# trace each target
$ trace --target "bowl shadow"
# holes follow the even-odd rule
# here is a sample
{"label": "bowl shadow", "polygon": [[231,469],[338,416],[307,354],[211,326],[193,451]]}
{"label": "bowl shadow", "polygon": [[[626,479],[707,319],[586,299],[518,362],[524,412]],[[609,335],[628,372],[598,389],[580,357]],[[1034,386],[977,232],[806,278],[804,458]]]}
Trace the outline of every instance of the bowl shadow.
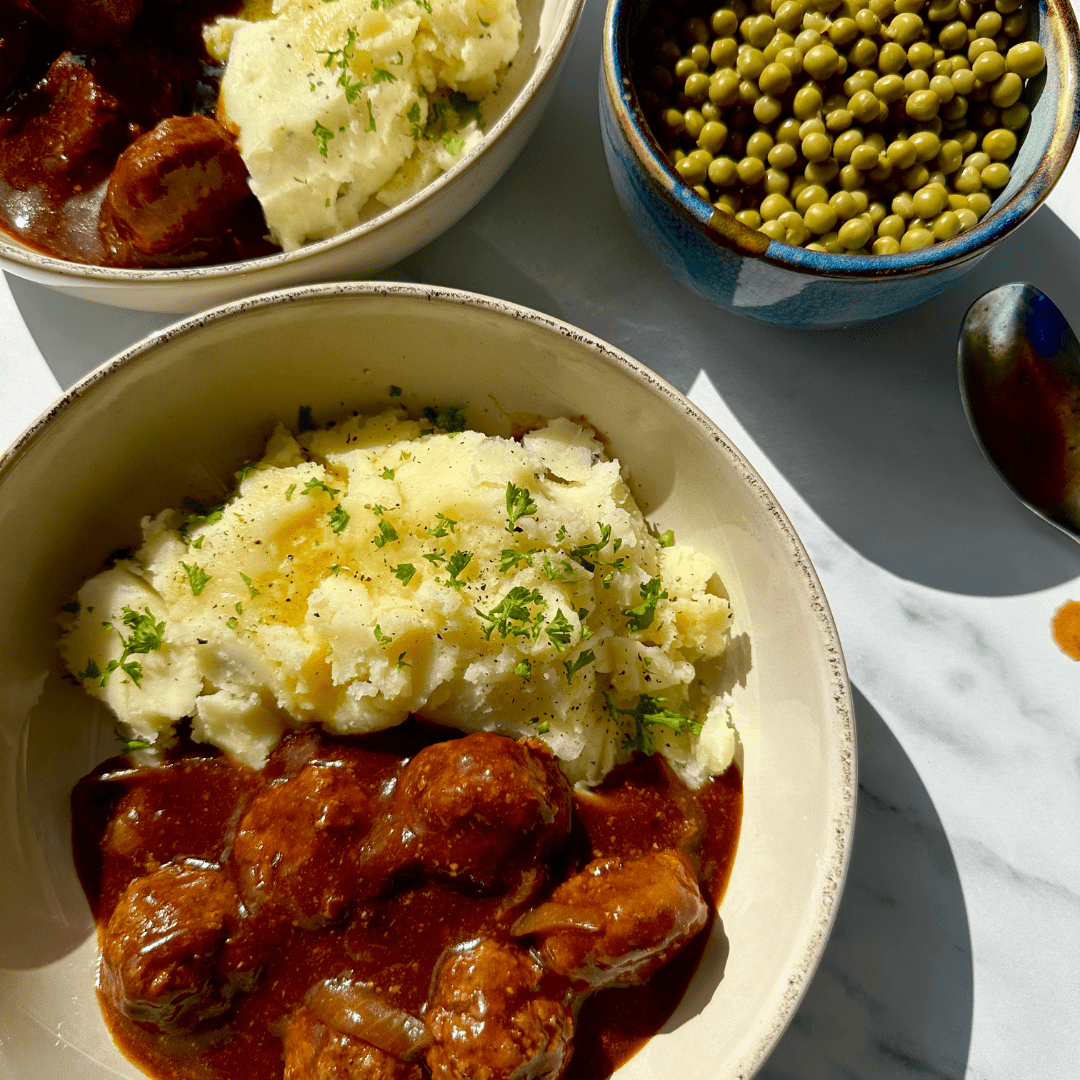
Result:
{"label": "bowl shadow", "polygon": [[973,974],[969,926],[960,880],[946,834],[928,793],[906,753],[865,697],[853,686],[859,736],[859,797],[852,857],[836,922],[816,975],[793,1020],[760,1073],[760,1080],[909,1080],[913,1076],[960,1080],[965,1076],[972,1034]]}

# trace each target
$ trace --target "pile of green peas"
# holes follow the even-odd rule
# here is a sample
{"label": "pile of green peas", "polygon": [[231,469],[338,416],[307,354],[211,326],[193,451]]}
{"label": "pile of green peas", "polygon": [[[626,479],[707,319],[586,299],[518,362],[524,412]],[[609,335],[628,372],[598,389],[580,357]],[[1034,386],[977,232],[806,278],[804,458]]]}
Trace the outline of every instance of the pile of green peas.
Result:
{"label": "pile of green peas", "polygon": [[666,0],[653,14],[633,66],[639,99],[654,134],[684,181],[717,209],[778,241],[830,253],[885,254],[921,249],[970,229],[989,211],[993,195],[1010,181],[1009,165],[1031,113],[1022,99],[1026,80],[1045,69],[1045,54],[1037,41],[1025,39],[1029,21],[1022,0],[750,0],[731,0],[715,11],[693,14],[686,0]]}

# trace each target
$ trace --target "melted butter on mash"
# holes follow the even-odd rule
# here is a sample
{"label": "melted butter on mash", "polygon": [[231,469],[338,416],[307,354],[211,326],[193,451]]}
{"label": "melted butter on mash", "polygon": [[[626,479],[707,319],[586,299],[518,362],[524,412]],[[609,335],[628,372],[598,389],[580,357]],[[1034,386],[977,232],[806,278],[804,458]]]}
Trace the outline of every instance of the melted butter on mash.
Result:
{"label": "melted butter on mash", "polygon": [[[392,409],[296,437],[279,425],[258,465],[247,466],[229,503],[198,514],[169,510],[143,521],[144,544],[135,555],[89,580],[65,610],[61,654],[89,691],[107,703],[137,740],[167,741],[178,721],[190,716],[194,736],[258,767],[286,729],[317,722],[336,734],[360,734],[400,724],[410,713],[463,730],[539,735],[551,745],[572,780],[594,782],[632,749],[663,752],[683,779],[695,784],[729,766],[736,745],[725,702],[706,688],[727,643],[731,613],[708,559],[689,547],[651,533],[620,472],[590,430],[560,418],[516,441],[445,429]],[[461,417],[450,412],[437,419],[452,428]]]}
{"label": "melted butter on mash", "polygon": [[203,33],[211,55],[226,64],[219,101],[220,118],[238,133],[238,144],[274,240],[287,251],[358,225],[370,197],[390,207],[406,199],[455,162],[481,138],[477,102],[492,91],[517,52],[521,26],[515,0],[272,0],[243,8],[244,18],[218,18]]}

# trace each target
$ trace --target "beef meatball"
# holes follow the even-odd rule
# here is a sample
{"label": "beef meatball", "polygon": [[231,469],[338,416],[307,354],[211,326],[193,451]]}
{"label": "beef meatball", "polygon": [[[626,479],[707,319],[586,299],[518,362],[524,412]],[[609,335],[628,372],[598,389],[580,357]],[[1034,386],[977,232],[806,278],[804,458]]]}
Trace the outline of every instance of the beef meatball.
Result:
{"label": "beef meatball", "polygon": [[373,815],[373,800],[345,763],[310,763],[291,779],[275,783],[258,794],[241,821],[233,851],[244,896],[254,908],[274,907],[302,926],[315,927],[338,920],[367,889],[360,868],[361,846]]}
{"label": "beef meatball", "polygon": [[391,805],[396,830],[390,844],[407,871],[417,869],[426,875],[461,880],[485,889],[507,884],[562,845],[570,833],[571,789],[550,749],[540,740],[517,741],[490,733],[478,733],[426,747],[408,763],[401,775]]}
{"label": "beef meatball", "polygon": [[142,11],[144,0],[36,0],[37,6],[49,23],[64,34],[73,44],[84,47],[114,43],[125,39]]}
{"label": "beef meatball", "polygon": [[285,1033],[285,1059],[284,1080],[422,1080],[423,1072],[419,1064],[406,1062],[362,1040],[334,1030],[319,1022],[305,1009],[301,1008],[291,1018]]}
{"label": "beef meatball", "polygon": [[202,260],[220,246],[238,211],[251,198],[246,168],[232,135],[210,117],[196,116],[171,116],[129,145],[119,157],[111,175],[101,213],[101,231],[107,246],[117,255],[129,248],[145,258],[168,256]]}
{"label": "beef meatball", "polygon": [[565,1071],[571,1058],[574,1021],[569,989],[563,981],[553,979],[529,953],[516,947],[485,939],[447,952],[437,971],[426,1017],[434,1042],[425,1055],[434,1080],[557,1080]]}
{"label": "beef meatball", "polygon": [[230,1010],[234,993],[252,984],[252,972],[237,968],[228,950],[229,937],[236,931],[240,920],[239,900],[235,888],[224,872],[175,862],[132,882],[120,897],[106,927],[102,945],[102,987],[121,1014],[169,1033],[188,1033]]}
{"label": "beef meatball", "polygon": [[699,886],[692,862],[684,853],[664,849],[627,861],[618,856],[596,859],[556,888],[549,901],[521,917],[514,927],[515,936],[535,936],[544,966],[577,984],[591,989],[644,982],[704,928],[708,919],[708,907]]}

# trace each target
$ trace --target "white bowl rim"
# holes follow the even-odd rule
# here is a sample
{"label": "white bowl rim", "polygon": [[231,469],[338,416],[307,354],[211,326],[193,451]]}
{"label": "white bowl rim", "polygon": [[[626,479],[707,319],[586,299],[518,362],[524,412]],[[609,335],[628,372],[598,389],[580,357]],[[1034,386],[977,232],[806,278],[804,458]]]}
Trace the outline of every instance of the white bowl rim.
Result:
{"label": "white bowl rim", "polygon": [[576,29],[585,0],[569,0],[553,41],[541,53],[538,64],[507,110],[477,144],[451,167],[395,207],[387,208],[374,217],[332,237],[304,245],[291,252],[284,251],[235,262],[203,266],[168,268],[127,268],[78,263],[48,255],[11,241],[6,233],[0,232],[0,258],[36,271],[42,271],[79,281],[92,281],[117,284],[142,284],[165,285],[188,281],[217,281],[279,269],[337,249],[375,232],[422,205],[446,187],[453,185],[476,160],[505,138],[510,128],[538,96],[545,85],[558,74],[561,62]]}
{"label": "white bowl rim", "polygon": [[788,1026],[808,988],[823,953],[836,917],[850,861],[858,787],[855,716],[845,662],[835,623],[819,579],[798,534],[763,479],[715,423],[676,388],[640,362],[594,335],[543,313],[510,302],[467,291],[432,285],[375,281],[304,285],[260,294],[224,304],[181,321],[147,336],[79,380],[23,432],[0,458],[0,484],[54,421],[112,375],[151,356],[160,345],[181,339],[207,325],[251,311],[283,304],[336,297],[406,297],[478,308],[537,326],[568,338],[670,402],[713,443],[750,488],[763,509],[781,531],[801,578],[802,600],[811,611],[823,656],[827,661],[835,730],[840,740],[840,803],[827,850],[822,852],[822,886],[816,914],[800,954],[791,962],[785,987],[777,999],[759,1037],[737,1065],[734,1075],[746,1080],[759,1070]]}

